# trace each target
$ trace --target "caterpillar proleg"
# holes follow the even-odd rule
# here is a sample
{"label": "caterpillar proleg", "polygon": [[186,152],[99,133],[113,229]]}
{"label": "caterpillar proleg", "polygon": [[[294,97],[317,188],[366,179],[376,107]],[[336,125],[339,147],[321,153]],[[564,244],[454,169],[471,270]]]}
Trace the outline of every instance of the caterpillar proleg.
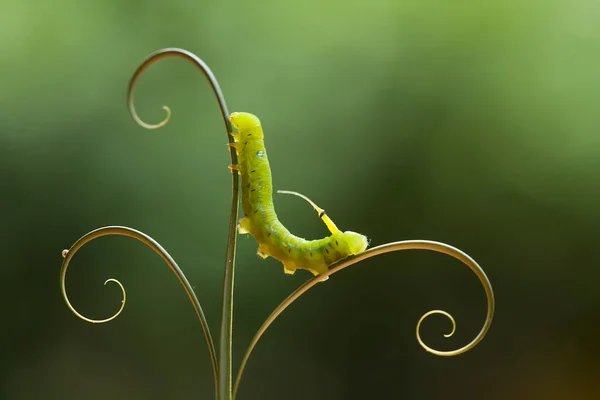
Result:
{"label": "caterpillar proleg", "polygon": [[271,172],[264,143],[264,135],[260,121],[253,113],[235,112],[230,115],[231,124],[238,130],[233,135],[235,143],[230,145],[235,148],[238,155],[238,164],[228,166],[231,170],[240,174],[242,178],[242,206],[245,216],[239,221],[238,230],[240,234],[250,234],[255,238],[259,246],[257,253],[261,258],[273,257],[283,263],[285,273],[294,274],[297,269],[305,269],[316,275],[326,272],[330,265],[349,256],[363,252],[368,247],[368,239],[363,235],[350,231],[342,232],[322,209],[305,196],[295,192],[285,191],[278,191],[279,193],[292,194],[302,198],[311,204],[332,235],[321,239],[309,240],[293,235],[278,219],[274,209],[272,195],[273,194]]}

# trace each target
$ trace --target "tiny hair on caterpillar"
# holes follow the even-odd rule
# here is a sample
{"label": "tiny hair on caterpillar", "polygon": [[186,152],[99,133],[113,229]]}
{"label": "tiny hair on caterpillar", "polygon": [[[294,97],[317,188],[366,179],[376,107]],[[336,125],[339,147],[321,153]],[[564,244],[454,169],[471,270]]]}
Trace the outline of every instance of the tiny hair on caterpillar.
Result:
{"label": "tiny hair on caterpillar", "polygon": [[260,121],[255,115],[244,112],[235,112],[230,115],[230,121],[237,132],[231,133],[235,141],[229,145],[237,150],[238,164],[228,166],[231,170],[240,174],[242,179],[242,207],[245,215],[238,224],[238,233],[243,234],[251,234],[259,244],[257,254],[263,258],[272,257],[282,262],[285,274],[294,274],[297,269],[305,269],[317,276],[326,272],[330,265],[349,256],[361,253],[368,247],[369,242],[366,236],[350,231],[342,232],[322,209],[304,195],[295,192],[278,190],[278,193],[291,194],[302,198],[312,205],[332,235],[321,239],[309,240],[293,235],[278,219],[274,209],[271,171],[264,143],[264,135]]}

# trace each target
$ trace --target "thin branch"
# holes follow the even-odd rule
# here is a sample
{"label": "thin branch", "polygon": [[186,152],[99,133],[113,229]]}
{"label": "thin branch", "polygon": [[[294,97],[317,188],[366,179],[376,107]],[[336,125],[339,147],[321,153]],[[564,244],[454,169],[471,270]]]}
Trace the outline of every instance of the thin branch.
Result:
{"label": "thin branch", "polygon": [[[232,178],[232,202],[229,221],[228,238],[225,267],[222,306],[222,313],[219,346],[219,360],[220,368],[219,372],[217,398],[224,400],[230,400],[232,396],[232,369],[233,299],[235,259],[237,232],[236,228],[238,216],[239,190],[238,173],[233,173]],[[175,48],[167,48],[158,51],[147,57],[135,72],[130,82],[128,92],[128,103],[131,116],[141,126],[148,129],[156,129],[165,125],[169,120],[171,112],[167,106],[163,106],[167,113],[165,119],[160,123],[153,125],[143,122],[138,116],[135,110],[133,96],[133,89],[141,74],[151,65],[164,58],[182,58],[192,63],[201,71],[208,81],[217,99],[226,130],[229,143],[235,143],[232,134],[233,130],[229,118],[229,113],[221,89],[214,75],[206,63],[196,55],[186,50]],[[237,155],[234,148],[230,147],[231,164],[237,164]]]}
{"label": "thin branch", "polygon": [[122,292],[122,303],[120,309],[112,316],[106,319],[96,320],[88,318],[79,313],[72,305],[67,295],[66,288],[66,277],[67,269],[71,260],[77,251],[86,244],[95,239],[103,236],[112,235],[119,235],[134,238],[148,246],[162,258],[177,277],[184,288],[193,306],[200,321],[208,347],[213,369],[214,382],[216,391],[217,385],[218,367],[215,348],[203,310],[189,282],[175,261],[161,245],[149,236],[144,233],[131,228],[118,226],[107,226],[89,232],[74,243],[69,250],[63,250],[62,254],[64,258],[60,273],[60,280],[61,292],[68,307],[75,315],[84,320],[91,323],[103,323],[108,322],[114,319],[123,311],[126,301],[126,292],[122,284],[116,279],[108,279],[105,284],[111,281],[119,285]]}
{"label": "thin branch", "polygon": [[422,240],[410,240],[408,241],[394,242],[372,248],[354,257],[343,260],[331,266],[329,271],[310,280],[301,286],[280,304],[265,321],[253,338],[243,358],[235,381],[233,394],[235,399],[244,370],[250,356],[257,343],[267,329],[284,310],[303,294],[318,283],[324,278],[334,274],[356,263],[381,254],[397,251],[415,249],[429,250],[446,254],[458,259],[474,272],[483,286],[487,299],[487,313],[484,325],[478,335],[468,344],[456,350],[450,351],[440,351],[431,348],[424,343],[420,336],[420,327],[423,320],[431,314],[441,314],[447,316],[453,324],[452,333],[443,336],[448,337],[454,333],[456,325],[451,315],[444,311],[438,310],[433,310],[423,315],[417,324],[416,334],[419,344],[427,351],[439,356],[455,356],[470,350],[482,340],[490,328],[494,313],[495,303],[494,296],[491,284],[484,271],[470,256],[458,249],[444,243]]}

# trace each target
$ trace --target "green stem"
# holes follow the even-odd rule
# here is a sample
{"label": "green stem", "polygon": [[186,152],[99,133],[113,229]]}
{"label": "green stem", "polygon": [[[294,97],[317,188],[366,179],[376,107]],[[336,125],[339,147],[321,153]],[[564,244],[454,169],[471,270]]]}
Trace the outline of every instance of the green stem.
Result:
{"label": "green stem", "polygon": [[438,351],[426,345],[422,340],[420,334],[420,326],[425,318],[433,314],[440,314],[449,318],[452,323],[453,328],[451,333],[443,336],[450,337],[454,333],[456,326],[454,319],[449,313],[441,310],[433,310],[426,313],[419,320],[416,327],[416,336],[419,343],[425,350],[439,356],[455,356],[463,353],[475,347],[486,335],[491,325],[495,308],[495,299],[490,281],[479,264],[463,251],[444,243],[425,240],[410,240],[398,242],[389,243],[372,248],[354,257],[348,258],[330,266],[329,271],[306,282],[283,301],[266,320],[256,333],[243,357],[236,378],[234,389],[234,399],[235,399],[245,367],[254,348],[267,329],[284,310],[303,294],[323,279],[359,262],[378,255],[396,251],[421,249],[433,251],[449,255],[459,260],[473,271],[480,281],[484,289],[487,299],[487,313],[485,321],[478,335],[468,344],[458,349],[450,351]]}
{"label": "green stem", "polygon": [[[224,276],[222,306],[221,323],[219,343],[219,365],[220,365],[218,382],[219,388],[217,395],[220,400],[232,400],[232,351],[233,329],[233,303],[237,228],[239,201],[239,181],[237,172],[232,170],[232,202],[229,221],[228,237]],[[213,88],[219,100],[225,123],[228,135],[227,135],[229,143],[235,143],[232,134],[233,130],[229,118],[229,113],[218,84]],[[234,148],[230,147],[231,164],[236,166],[237,162],[237,154]]]}
{"label": "green stem", "polygon": [[[232,336],[234,275],[235,253],[237,234],[238,205],[239,201],[239,182],[237,173],[233,173],[232,178],[232,205],[230,214],[228,238],[226,257],[222,306],[221,328],[220,333],[218,363],[218,387],[216,395],[218,400],[232,400]],[[128,92],[128,102],[131,115],[138,124],[148,129],[155,129],[163,127],[168,121],[171,114],[169,107],[163,107],[167,112],[166,118],[160,123],[153,125],[145,123],[138,117],[133,104],[133,89],[141,74],[151,65],[164,58],[183,58],[198,67],[208,81],[217,99],[225,126],[229,143],[235,143],[232,134],[233,130],[229,118],[229,113],[221,89],[214,75],[206,63],[196,55],[186,50],[175,48],[166,48],[151,54],[138,68],[131,79]],[[231,164],[237,164],[237,155],[235,149],[230,147]]]}
{"label": "green stem", "polygon": [[219,382],[219,400],[232,400],[232,348],[233,326],[233,303],[235,260],[235,256],[237,232],[236,228],[238,216],[238,180],[237,173],[233,173],[232,190],[232,204],[230,217],[224,279],[220,336],[219,347],[219,364],[220,366],[218,384]]}
{"label": "green stem", "polygon": [[119,235],[134,238],[148,246],[162,258],[177,277],[184,288],[193,306],[200,321],[208,347],[213,369],[215,390],[218,390],[218,368],[215,348],[213,342],[204,313],[196,295],[191,285],[175,261],[165,249],[157,242],[149,236],[144,233],[131,228],[119,226],[107,226],[95,230],[88,233],[75,242],[69,250],[63,250],[64,261],[61,267],[60,276],[61,293],[68,307],[76,316],[85,321],[96,324],[108,322],[113,320],[120,315],[125,306],[126,300],[126,291],[122,284],[117,280],[112,278],[105,281],[105,285],[109,282],[114,282],[120,287],[122,294],[122,301],[120,309],[109,318],[98,320],[87,318],[77,311],[72,305],[67,295],[66,286],[66,275],[69,264],[76,252],[86,244],[99,237],[110,235]]}

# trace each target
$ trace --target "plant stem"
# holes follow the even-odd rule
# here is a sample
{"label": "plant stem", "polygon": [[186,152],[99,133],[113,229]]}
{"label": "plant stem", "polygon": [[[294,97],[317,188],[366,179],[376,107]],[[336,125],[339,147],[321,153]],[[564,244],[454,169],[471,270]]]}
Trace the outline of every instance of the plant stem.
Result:
{"label": "plant stem", "polygon": [[[219,385],[218,396],[219,400],[232,400],[232,346],[233,324],[233,303],[235,259],[237,232],[236,228],[238,215],[238,199],[239,185],[237,172],[233,171],[232,192],[232,205],[230,215],[227,250],[226,257],[223,292],[221,325],[219,347]],[[232,160],[236,159],[235,150],[232,149]]]}
{"label": "plant stem", "polygon": [[[230,215],[227,249],[225,267],[221,325],[219,345],[218,366],[218,386],[216,396],[217,400],[232,400],[232,329],[235,251],[237,235],[238,202],[239,190],[238,173],[233,173],[232,178],[232,205]],[[147,129],[159,129],[167,123],[171,114],[170,109],[164,105],[167,115],[162,122],[153,125],[145,123],[138,117],[133,104],[133,88],[141,75],[150,65],[164,58],[172,57],[185,59],[198,67],[208,81],[217,99],[226,130],[229,143],[235,142],[232,136],[233,129],[229,120],[229,113],[221,90],[216,78],[206,63],[196,55],[186,50],[175,48],[165,48],[152,54],[139,66],[130,82],[128,93],[128,101],[130,113],[137,123]],[[230,147],[231,164],[237,164],[237,155],[235,149]]]}
{"label": "plant stem", "polygon": [[256,333],[243,357],[237,374],[233,392],[235,399],[244,370],[251,354],[257,343],[267,329],[283,311],[304,293],[321,281],[323,277],[328,277],[346,268],[359,262],[378,255],[396,251],[421,249],[433,251],[449,255],[459,260],[473,271],[480,281],[484,289],[487,299],[487,314],[484,324],[479,333],[470,343],[458,349],[450,351],[439,351],[431,348],[422,341],[419,330],[423,320],[431,314],[441,314],[449,318],[452,323],[453,328],[451,333],[443,336],[450,337],[454,332],[456,327],[454,319],[450,314],[441,310],[433,310],[424,314],[418,322],[416,328],[416,336],[419,343],[425,350],[439,356],[456,356],[472,349],[485,337],[491,325],[495,308],[495,300],[491,284],[486,274],[476,261],[459,249],[444,243],[426,240],[408,240],[389,243],[372,248],[356,256],[342,260],[335,264],[331,265],[329,270],[325,273],[309,280],[286,298],[270,315]]}
{"label": "plant stem", "polygon": [[122,284],[116,279],[109,279],[104,283],[112,282],[116,283],[120,288],[122,292],[122,303],[120,309],[112,316],[108,318],[100,320],[96,320],[88,318],[79,313],[71,304],[67,295],[66,286],[66,277],[67,269],[71,260],[78,250],[86,244],[100,237],[110,235],[118,235],[133,238],[143,243],[154,251],[164,260],[183,286],[193,306],[200,321],[208,347],[213,369],[214,384],[215,390],[218,390],[218,369],[216,353],[212,338],[205,315],[192,286],[173,258],[159,243],[149,236],[142,232],[128,227],[118,226],[108,226],[96,229],[88,233],[76,241],[69,250],[64,250],[63,255],[64,259],[60,274],[61,293],[68,307],[76,316],[85,321],[96,324],[104,323],[111,321],[120,315],[124,308],[126,303],[126,292]]}
{"label": "plant stem", "polygon": [[[221,322],[219,345],[219,373],[218,382],[219,388],[217,394],[218,400],[232,400],[232,351],[233,329],[233,303],[237,228],[239,201],[239,184],[238,173],[232,169],[232,202],[229,221],[228,237],[224,275]],[[212,79],[211,83],[218,100],[224,121],[229,143],[234,143],[234,139],[232,135],[233,128],[229,119],[229,113],[222,93],[215,78],[210,74]],[[238,163],[236,150],[230,146],[230,154],[231,162],[234,166]]]}

